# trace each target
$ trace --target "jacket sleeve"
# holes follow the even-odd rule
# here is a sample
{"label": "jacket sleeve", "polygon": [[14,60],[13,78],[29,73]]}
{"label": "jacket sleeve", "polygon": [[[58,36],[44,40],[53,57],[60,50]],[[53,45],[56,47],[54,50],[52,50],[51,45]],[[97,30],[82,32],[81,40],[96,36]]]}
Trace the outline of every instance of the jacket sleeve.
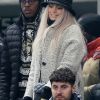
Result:
{"label": "jacket sleeve", "polygon": [[82,47],[84,47],[81,43],[74,40],[70,40],[68,44],[67,42],[65,49],[66,48],[64,52],[64,54],[59,67],[57,68],[68,67],[70,69],[76,74],[79,69],[80,66],[81,68],[81,65],[83,58],[85,54],[85,53],[83,49],[87,49]]}
{"label": "jacket sleeve", "polygon": [[5,37],[3,43],[4,43],[3,50],[1,54],[1,59],[0,72],[0,100],[9,100],[9,96],[10,84],[10,69],[8,56],[7,49],[8,51],[7,47],[6,40]]}
{"label": "jacket sleeve", "polygon": [[[40,75],[40,57],[41,59],[40,55],[41,57],[40,52],[39,50],[37,54],[38,56],[39,57],[34,57],[34,54],[32,54],[32,59],[31,66],[29,67],[31,67],[29,76],[27,85],[25,93],[24,98],[27,97],[33,98],[31,99],[33,100],[34,98],[34,88],[37,83],[38,83]],[[34,60],[34,58],[35,58],[35,59]]]}
{"label": "jacket sleeve", "polygon": [[[95,59],[92,58],[88,59],[85,63],[83,68],[83,72],[84,86],[84,93],[85,97],[84,95],[85,99],[90,100],[94,100],[93,99],[94,96],[95,98],[97,94],[98,95],[97,98],[98,96],[100,99],[100,95],[99,96],[98,94],[100,94],[100,91],[99,92],[100,88],[100,83],[99,85],[100,81],[100,78],[98,72],[99,74],[99,65],[100,59],[93,60]],[[90,99],[91,97],[92,97],[92,99]]]}
{"label": "jacket sleeve", "polygon": [[62,48],[64,48],[62,52],[63,54],[63,56],[61,60],[60,65],[58,68],[64,67],[68,67],[70,69],[76,74],[79,69],[80,66],[81,68],[82,62],[82,61],[84,57],[87,52],[86,51],[86,47],[83,35],[82,34],[79,27],[75,26],[73,26],[71,30],[71,27],[68,32],[67,30],[67,34],[65,30],[65,36],[64,41],[62,45],[63,45]]}
{"label": "jacket sleeve", "polygon": [[96,84],[94,84],[89,86],[85,86],[84,88],[84,92],[85,100],[95,100],[93,99],[99,100],[100,96],[100,83]]}

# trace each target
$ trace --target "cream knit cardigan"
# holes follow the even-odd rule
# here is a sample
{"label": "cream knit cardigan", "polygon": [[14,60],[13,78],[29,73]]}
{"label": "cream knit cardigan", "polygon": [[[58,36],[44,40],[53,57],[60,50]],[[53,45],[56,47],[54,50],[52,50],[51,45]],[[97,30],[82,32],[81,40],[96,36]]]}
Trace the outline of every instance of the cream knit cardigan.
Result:
{"label": "cream knit cardigan", "polygon": [[[41,78],[42,82],[48,83],[47,82],[49,81],[49,77],[52,72],[53,71],[58,68],[63,67],[67,67],[69,68],[75,73],[76,77],[76,90],[77,92],[82,94],[83,96],[83,88],[82,75],[82,71],[81,64],[82,60],[86,53],[86,47],[85,43],[84,38],[81,31],[79,26],[76,24],[74,24],[68,27],[64,30],[63,31],[61,38],[59,42],[59,44],[57,48],[53,48],[51,51],[51,53],[50,54],[48,49],[51,41],[53,37],[54,28],[51,28],[49,32],[48,31],[47,36],[45,40],[44,44],[41,44],[41,50],[38,55],[37,58],[32,57],[31,68],[28,80],[26,91],[24,96],[28,96],[32,98],[34,97],[34,86],[38,83],[40,76],[40,70],[41,72]],[[83,98],[82,100],[84,100]]]}

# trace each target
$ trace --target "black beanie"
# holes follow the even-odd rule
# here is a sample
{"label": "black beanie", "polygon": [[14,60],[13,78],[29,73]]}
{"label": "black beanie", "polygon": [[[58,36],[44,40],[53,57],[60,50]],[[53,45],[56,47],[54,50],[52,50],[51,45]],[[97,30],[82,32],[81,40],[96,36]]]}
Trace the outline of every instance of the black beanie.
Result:
{"label": "black beanie", "polygon": [[75,16],[75,13],[72,7],[72,0],[43,0],[45,1],[42,0],[41,6],[45,7],[45,6],[49,4],[47,3],[53,3],[58,4],[62,6],[66,9],[73,15]]}
{"label": "black beanie", "polygon": [[79,23],[82,27],[85,32],[96,37],[100,37],[100,15],[94,14],[90,14],[86,15],[85,15],[81,17],[80,17],[78,21]]}

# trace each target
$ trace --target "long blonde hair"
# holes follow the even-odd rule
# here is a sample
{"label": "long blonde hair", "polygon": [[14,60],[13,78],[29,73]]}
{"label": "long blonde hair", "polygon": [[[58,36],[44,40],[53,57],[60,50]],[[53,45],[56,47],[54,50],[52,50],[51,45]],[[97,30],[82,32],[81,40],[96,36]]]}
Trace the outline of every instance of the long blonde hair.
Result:
{"label": "long blonde hair", "polygon": [[35,54],[37,54],[36,51],[37,53],[41,44],[41,41],[43,44],[44,38],[45,40],[47,33],[48,35],[48,32],[51,28],[52,27],[56,30],[54,34],[53,32],[54,36],[53,40],[52,40],[50,45],[50,49],[52,49],[52,47],[56,47],[58,42],[59,41],[61,36],[63,32],[62,31],[66,28],[73,24],[77,24],[76,20],[75,19],[70,13],[69,11],[68,13],[68,11],[64,9],[63,11],[63,15],[60,15],[62,16],[58,19],[50,26],[47,25],[48,15],[48,5],[43,12],[42,17],[41,15],[41,20],[37,33],[37,35],[34,42],[32,46],[34,53]]}

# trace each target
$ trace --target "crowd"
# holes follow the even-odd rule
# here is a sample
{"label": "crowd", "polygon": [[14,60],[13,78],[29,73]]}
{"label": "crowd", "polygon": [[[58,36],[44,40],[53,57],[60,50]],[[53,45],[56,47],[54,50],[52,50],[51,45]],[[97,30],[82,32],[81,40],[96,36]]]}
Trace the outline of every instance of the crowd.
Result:
{"label": "crowd", "polygon": [[72,6],[74,0],[19,0],[20,9],[21,13],[17,22],[7,27],[7,28],[4,34],[4,37],[0,36],[0,100],[99,100],[100,98],[100,36],[100,28],[99,30],[100,22],[100,16],[96,14],[88,14],[84,15],[77,20],[76,18],[76,14]]}

